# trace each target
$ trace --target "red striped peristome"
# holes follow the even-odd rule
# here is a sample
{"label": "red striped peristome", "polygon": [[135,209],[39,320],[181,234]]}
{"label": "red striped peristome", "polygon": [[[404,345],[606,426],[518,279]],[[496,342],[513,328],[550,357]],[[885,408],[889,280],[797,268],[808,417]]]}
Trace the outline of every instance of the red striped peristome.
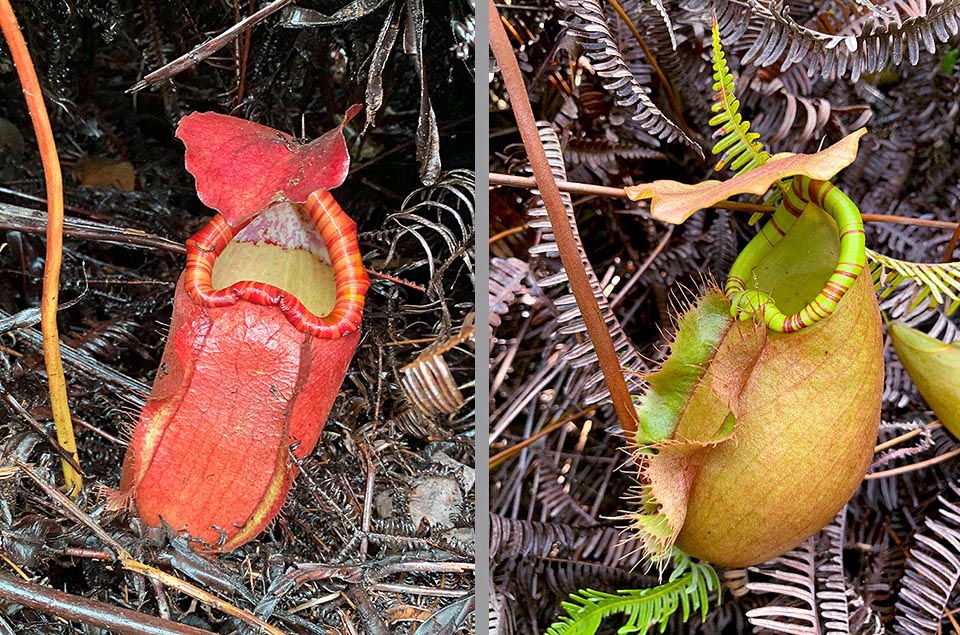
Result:
{"label": "red striped peristome", "polygon": [[206,226],[187,241],[187,264],[184,281],[185,288],[195,302],[217,308],[229,306],[241,300],[261,305],[277,306],[296,328],[314,337],[335,339],[358,331],[361,325],[365,294],[370,284],[360,256],[355,222],[350,219],[327,190],[317,190],[310,194],[303,208],[317,229],[330,257],[336,288],[336,304],[327,316],[319,316],[312,313],[293,295],[271,284],[252,281],[241,281],[219,290],[212,288],[212,275],[215,261],[228,245],[254,218],[232,228],[219,213]]}

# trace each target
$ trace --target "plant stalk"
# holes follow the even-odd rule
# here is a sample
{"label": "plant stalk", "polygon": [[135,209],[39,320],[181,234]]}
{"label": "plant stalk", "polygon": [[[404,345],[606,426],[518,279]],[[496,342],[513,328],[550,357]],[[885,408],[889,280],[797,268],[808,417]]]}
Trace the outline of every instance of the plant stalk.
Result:
{"label": "plant stalk", "polygon": [[[51,406],[59,444],[73,459],[73,463],[79,465],[79,460],[67,395],[66,384],[60,352],[60,343],[56,320],[62,252],[63,217],[64,219],[62,176],[56,147],[36,72],[9,0],[0,0],[0,25],[14,61],[25,97],[38,144],[45,176],[48,214],[46,238],[46,249],[41,306],[41,328],[43,336],[44,360],[48,378]],[[69,461],[62,460],[66,490],[74,497],[79,496],[83,484],[82,477]]]}
{"label": "plant stalk", "polygon": [[612,403],[632,451],[635,442],[638,420],[611,336],[595,299],[571,229],[568,223],[564,205],[538,132],[535,118],[516,57],[503,26],[501,18],[493,0],[489,0],[489,16],[490,46],[498,63],[517,123],[536,181],[549,216],[564,268],[597,355],[600,367],[610,392]]}
{"label": "plant stalk", "polygon": [[[921,226],[944,229],[960,232],[960,223],[953,221],[944,221],[883,214],[861,213],[864,222],[877,222]],[[569,181],[557,181],[559,191],[588,196],[602,196],[619,199],[628,199],[626,192],[623,187],[614,187]],[[530,189],[537,187],[536,179],[500,173],[489,173],[489,185],[494,185]],[[723,200],[710,208],[766,214],[773,213],[774,206],[746,202]]]}

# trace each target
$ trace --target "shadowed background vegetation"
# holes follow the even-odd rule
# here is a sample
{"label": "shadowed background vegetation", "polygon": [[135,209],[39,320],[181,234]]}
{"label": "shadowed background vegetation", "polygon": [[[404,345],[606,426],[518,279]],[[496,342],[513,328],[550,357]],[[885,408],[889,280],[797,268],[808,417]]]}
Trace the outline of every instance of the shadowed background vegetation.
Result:
{"label": "shadowed background vegetation", "polygon": [[[67,380],[87,486],[80,506],[139,559],[175,573],[292,633],[326,633],[328,628],[374,632],[472,632],[472,573],[457,563],[473,563],[473,170],[473,8],[467,0],[426,6],[421,2],[306,2],[296,6],[326,15],[362,6],[361,18],[318,27],[285,26],[290,16],[282,11],[244,29],[236,40],[179,74],[133,94],[126,91],[146,75],[247,18],[262,3],[109,2],[14,2],[42,86],[65,174],[67,226],[61,301],[78,300],[60,312]],[[352,173],[334,196],[359,226],[361,251],[373,277],[359,350],[315,453],[307,459],[279,521],[245,548],[209,562],[192,555],[178,542],[144,540],[136,520],[105,513],[96,487],[117,487],[126,431],[133,423],[158,366],[177,278],[184,265],[181,245],[213,215],[196,197],[193,178],[183,169],[183,145],[172,135],[181,116],[208,110],[243,117],[310,140],[336,125],[354,102],[367,108],[346,130]],[[89,556],[103,548],[84,525],[66,517],[14,464],[29,463],[45,479],[56,483],[59,460],[43,438],[50,417],[38,331],[22,310],[37,306],[43,265],[43,176],[17,77],[6,48],[0,48],[0,319],[0,383],[6,404],[0,406],[0,567],[47,586],[221,633],[247,632],[241,622]],[[103,632],[6,603],[0,617],[0,632],[39,633]],[[305,579],[285,575],[295,565],[309,569],[308,562],[321,566]],[[432,396],[435,385],[446,386],[444,401]]]}

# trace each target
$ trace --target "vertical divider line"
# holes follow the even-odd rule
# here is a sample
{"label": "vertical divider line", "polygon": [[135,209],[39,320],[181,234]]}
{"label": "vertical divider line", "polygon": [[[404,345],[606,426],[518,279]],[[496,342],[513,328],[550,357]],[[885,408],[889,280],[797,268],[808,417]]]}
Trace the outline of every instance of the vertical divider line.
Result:
{"label": "vertical divider line", "polygon": [[489,156],[489,76],[490,72],[488,6],[482,1],[475,3],[475,171],[476,274],[475,302],[477,318],[475,372],[476,376],[475,467],[476,471],[475,494],[476,505],[475,528],[475,591],[476,595],[475,622],[476,633],[483,635],[489,634],[490,554],[490,533],[489,406],[490,402],[489,341],[489,327],[484,330],[489,312]]}

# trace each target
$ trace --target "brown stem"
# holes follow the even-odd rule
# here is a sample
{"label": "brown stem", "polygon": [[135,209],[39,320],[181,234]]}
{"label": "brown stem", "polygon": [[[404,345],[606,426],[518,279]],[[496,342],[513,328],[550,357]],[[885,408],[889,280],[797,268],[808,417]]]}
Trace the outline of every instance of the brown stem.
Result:
{"label": "brown stem", "polygon": [[113,633],[128,635],[213,635],[209,631],[178,623],[56,590],[48,587],[19,580],[0,572],[0,598],[12,604],[18,604],[49,615],[53,615],[68,620],[108,630]]}
{"label": "brown stem", "polygon": [[960,238],[960,223],[958,223],[946,248],[941,262],[950,262],[954,251]]}
{"label": "brown stem", "polygon": [[73,458],[73,462],[62,461],[66,489],[75,497],[80,495],[83,483],[82,477],[72,464],[79,465],[76,442],[71,420],[64,373],[60,352],[60,343],[56,320],[62,252],[63,220],[64,216],[62,176],[57,151],[37,75],[9,0],[0,0],[0,26],[15,64],[26,101],[38,144],[45,177],[46,193],[48,202],[47,237],[41,305],[41,328],[43,336],[44,357],[52,411],[59,444]]}
{"label": "brown stem", "polygon": [[[620,188],[568,181],[556,181],[559,190],[567,193],[623,199],[629,199],[624,189]],[[498,173],[489,173],[489,185],[500,185],[528,189],[538,188],[538,184],[535,178],[523,177]],[[773,206],[735,201],[724,200],[710,207],[735,211],[743,211],[753,213],[772,213],[775,208]]]}
{"label": "brown stem", "polygon": [[550,220],[563,265],[598,358],[599,364],[610,392],[612,403],[629,444],[633,446],[638,424],[637,417],[612,339],[594,296],[571,229],[568,223],[565,208],[537,129],[536,122],[516,57],[503,26],[501,18],[493,0],[489,0],[490,46],[500,67],[502,76],[525,148]]}
{"label": "brown stem", "polygon": [[[602,196],[614,198],[626,199],[627,195],[624,189],[613,187],[565,181],[556,181],[559,190],[575,194],[581,194]],[[489,185],[501,185],[527,189],[537,188],[537,181],[533,178],[497,173],[489,173]]]}
{"label": "brown stem", "polygon": [[864,222],[878,222],[921,226],[944,229],[954,229],[960,225],[955,222],[926,219],[912,218],[894,215],[882,214],[860,214]]}
{"label": "brown stem", "polygon": [[596,406],[582,410],[570,416],[558,420],[546,426],[541,430],[529,437],[524,439],[516,444],[501,451],[489,459],[489,469],[492,471],[498,467],[504,462],[524,449],[555,430],[595,411],[598,407]]}

